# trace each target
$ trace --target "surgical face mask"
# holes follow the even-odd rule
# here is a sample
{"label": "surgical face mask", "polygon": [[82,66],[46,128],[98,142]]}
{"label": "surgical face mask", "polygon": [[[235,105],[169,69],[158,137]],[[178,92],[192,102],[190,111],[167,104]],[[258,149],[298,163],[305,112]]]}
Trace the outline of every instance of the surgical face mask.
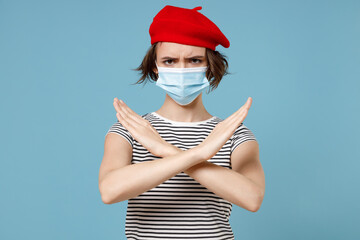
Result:
{"label": "surgical face mask", "polygon": [[209,82],[206,77],[206,73],[207,67],[181,68],[174,68],[160,67],[156,64],[158,71],[158,78],[156,84],[158,86],[165,90],[168,95],[176,102],[181,105],[187,105],[191,103],[205,88],[209,86]]}

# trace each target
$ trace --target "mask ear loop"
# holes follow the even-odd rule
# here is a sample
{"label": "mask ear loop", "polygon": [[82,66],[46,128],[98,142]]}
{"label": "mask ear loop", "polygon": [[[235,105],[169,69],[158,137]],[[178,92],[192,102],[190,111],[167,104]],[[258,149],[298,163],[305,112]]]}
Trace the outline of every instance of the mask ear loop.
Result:
{"label": "mask ear loop", "polygon": [[207,71],[211,68],[210,67],[208,64],[205,72],[205,77],[209,83],[209,86],[207,86],[206,90],[207,88],[206,94],[209,94],[210,93],[210,89],[211,85],[209,80],[206,76]]}
{"label": "mask ear loop", "polygon": [[[157,70],[158,71],[159,71],[156,59],[155,62],[155,63]],[[157,73],[153,72],[156,74],[157,79],[159,78],[159,73]],[[156,80],[156,81],[157,81],[157,80]]]}

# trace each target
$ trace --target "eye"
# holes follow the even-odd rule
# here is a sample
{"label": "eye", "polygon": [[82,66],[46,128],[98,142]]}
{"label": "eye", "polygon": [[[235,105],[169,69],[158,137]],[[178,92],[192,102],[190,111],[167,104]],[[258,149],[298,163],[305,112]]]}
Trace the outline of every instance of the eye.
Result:
{"label": "eye", "polygon": [[[172,64],[171,63],[172,61],[173,63],[173,59],[169,59],[162,62],[166,65]],[[169,64],[167,64],[168,62]],[[170,63],[169,63],[169,62],[170,62]]]}
{"label": "eye", "polygon": [[202,61],[202,60],[194,58],[195,59],[191,59],[192,63],[201,63]]}

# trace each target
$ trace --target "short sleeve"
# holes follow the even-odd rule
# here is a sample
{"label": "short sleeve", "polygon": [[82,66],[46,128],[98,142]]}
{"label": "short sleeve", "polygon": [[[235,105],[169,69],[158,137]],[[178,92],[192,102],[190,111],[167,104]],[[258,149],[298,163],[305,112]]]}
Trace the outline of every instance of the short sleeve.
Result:
{"label": "short sleeve", "polygon": [[106,135],[111,132],[114,133],[116,133],[123,137],[130,143],[131,147],[133,147],[133,142],[134,140],[132,136],[128,130],[118,121],[112,125],[106,134]]}
{"label": "short sleeve", "polygon": [[242,123],[240,125],[235,131],[231,139],[231,153],[235,150],[237,146],[246,141],[253,140],[257,141],[257,140],[254,135],[253,132]]}

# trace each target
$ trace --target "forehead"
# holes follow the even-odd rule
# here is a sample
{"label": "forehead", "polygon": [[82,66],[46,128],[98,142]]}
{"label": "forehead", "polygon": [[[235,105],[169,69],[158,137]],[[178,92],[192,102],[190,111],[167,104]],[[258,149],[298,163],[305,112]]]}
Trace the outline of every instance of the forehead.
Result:
{"label": "forehead", "polygon": [[158,56],[169,55],[174,57],[179,56],[201,55],[205,56],[206,48],[204,47],[195,46],[182,44],[170,42],[159,42],[157,45],[157,50],[156,48],[157,54]]}

